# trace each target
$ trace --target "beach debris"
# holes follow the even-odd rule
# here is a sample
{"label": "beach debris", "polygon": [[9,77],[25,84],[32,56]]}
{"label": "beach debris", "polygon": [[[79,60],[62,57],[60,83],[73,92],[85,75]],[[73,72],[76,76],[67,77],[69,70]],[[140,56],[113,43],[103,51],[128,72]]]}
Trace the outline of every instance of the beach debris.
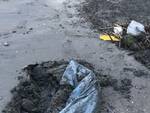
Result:
{"label": "beach debris", "polygon": [[123,27],[117,24],[115,24],[114,31],[114,33],[118,35],[122,35],[123,33]]}
{"label": "beach debris", "polygon": [[100,37],[98,37],[102,40],[106,41],[119,42],[121,39],[122,38],[118,35],[114,34],[110,34],[106,33],[107,34],[100,34]]}
{"label": "beach debris", "polygon": [[128,25],[127,30],[127,34],[134,36],[137,36],[143,33],[145,33],[145,29],[144,25],[140,23],[133,20],[132,20],[130,24]]}
{"label": "beach debris", "polygon": [[67,102],[65,108],[59,113],[80,113],[78,112],[87,113],[94,113],[100,111],[101,95],[101,89],[100,85],[96,79],[96,77],[94,73],[92,71],[73,60],[71,60],[64,73],[60,82],[60,84],[68,84],[74,87],[75,88],[72,92]]}
{"label": "beach debris", "polygon": [[107,33],[109,32],[100,34],[99,39],[106,41],[116,42],[120,42],[122,38],[123,30],[124,30],[122,26],[118,24],[115,24],[114,27],[110,27],[113,29],[113,32],[109,31],[111,32]]}
{"label": "beach debris", "polygon": [[136,20],[132,20],[128,25],[126,24],[117,24],[119,23],[114,24],[113,31],[105,32],[107,33],[100,34],[100,39],[106,41],[110,41],[114,43],[115,41],[116,46],[130,49],[131,50],[139,50],[143,49],[150,48],[150,34],[149,36],[150,27],[148,26],[144,26],[144,25],[140,23],[135,21]]}

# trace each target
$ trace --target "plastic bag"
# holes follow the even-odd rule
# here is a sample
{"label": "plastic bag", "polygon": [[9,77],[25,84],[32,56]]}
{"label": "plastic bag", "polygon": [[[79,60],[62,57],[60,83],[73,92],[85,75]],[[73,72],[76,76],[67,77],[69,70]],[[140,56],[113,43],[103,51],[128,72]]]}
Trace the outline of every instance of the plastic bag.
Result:
{"label": "plastic bag", "polygon": [[137,22],[133,20],[132,20],[127,29],[127,34],[134,35],[132,36],[137,36],[141,34],[143,32],[144,33],[145,32],[145,28],[143,24],[142,26],[142,24]]}
{"label": "plastic bag", "polygon": [[98,81],[97,82],[95,74],[92,71],[85,67],[77,63],[76,61],[72,60],[71,59],[70,63],[66,69],[66,70],[63,75],[62,79],[60,83],[63,84],[68,84],[72,85],[75,89],[72,92],[66,104],[66,107],[59,113],[98,113],[100,112],[101,98],[101,88]]}

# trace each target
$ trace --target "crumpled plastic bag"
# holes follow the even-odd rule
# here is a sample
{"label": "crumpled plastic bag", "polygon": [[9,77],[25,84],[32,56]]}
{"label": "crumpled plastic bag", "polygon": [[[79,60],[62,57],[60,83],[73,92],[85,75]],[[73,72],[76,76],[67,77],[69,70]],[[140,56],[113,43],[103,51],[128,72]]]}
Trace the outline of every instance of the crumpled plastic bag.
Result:
{"label": "crumpled plastic bag", "polygon": [[66,69],[66,70],[63,75],[60,84],[67,84],[71,85],[75,88],[72,92],[67,102],[65,108],[59,113],[98,113],[100,112],[101,98],[101,88],[99,83],[96,79],[96,77],[94,73],[92,71],[73,60],[71,60],[69,64]]}
{"label": "crumpled plastic bag", "polygon": [[137,36],[141,34],[142,32],[145,33],[145,26],[142,24],[133,20],[132,20],[127,29],[127,34],[129,34],[133,36]]}

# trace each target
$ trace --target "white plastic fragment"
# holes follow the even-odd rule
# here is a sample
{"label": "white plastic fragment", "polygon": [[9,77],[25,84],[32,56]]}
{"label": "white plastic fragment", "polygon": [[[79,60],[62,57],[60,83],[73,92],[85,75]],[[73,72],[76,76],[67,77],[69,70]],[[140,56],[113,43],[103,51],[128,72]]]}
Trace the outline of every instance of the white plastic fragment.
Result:
{"label": "white plastic fragment", "polygon": [[118,35],[122,35],[123,34],[123,30],[122,26],[118,25],[114,27],[114,33]]}
{"label": "white plastic fragment", "polygon": [[140,23],[133,20],[132,20],[127,29],[127,34],[134,35],[132,36],[137,36],[141,34],[142,32],[145,33],[145,29],[144,25]]}

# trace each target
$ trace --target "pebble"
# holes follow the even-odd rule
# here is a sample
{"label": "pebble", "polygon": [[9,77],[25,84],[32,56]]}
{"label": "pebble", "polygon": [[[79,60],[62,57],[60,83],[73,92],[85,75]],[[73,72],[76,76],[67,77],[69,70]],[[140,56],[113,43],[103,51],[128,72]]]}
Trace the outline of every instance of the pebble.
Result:
{"label": "pebble", "polygon": [[7,42],[4,42],[3,44],[4,46],[8,46],[11,45]]}
{"label": "pebble", "polygon": [[34,29],[32,28],[29,29],[30,31]]}
{"label": "pebble", "polygon": [[12,31],[12,33],[16,33],[18,31]]}

